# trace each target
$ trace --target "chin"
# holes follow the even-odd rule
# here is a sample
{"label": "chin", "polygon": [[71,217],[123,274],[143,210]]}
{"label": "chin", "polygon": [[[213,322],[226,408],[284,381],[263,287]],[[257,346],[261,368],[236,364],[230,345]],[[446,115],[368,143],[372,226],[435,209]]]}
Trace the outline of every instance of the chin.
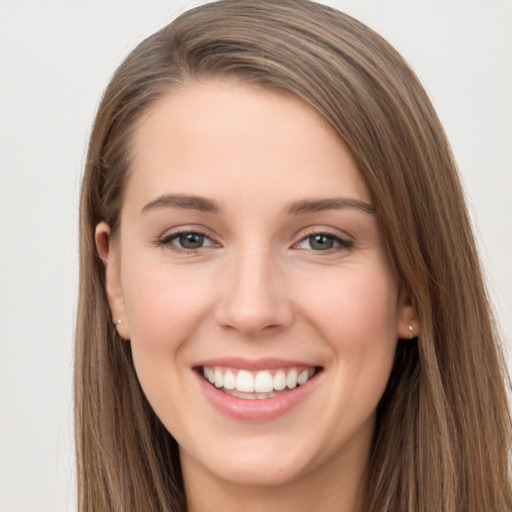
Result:
{"label": "chin", "polygon": [[[286,486],[315,470],[314,457],[307,455],[312,451],[297,442],[287,445],[286,440],[280,439],[271,440],[267,439],[252,440],[240,438],[234,445],[227,446],[220,443],[204,457],[204,450],[201,451],[202,456],[195,461],[215,478],[237,485],[253,487],[263,487]],[[185,458],[192,455],[184,454]]]}
{"label": "chin", "polygon": [[229,464],[223,464],[222,468],[216,467],[214,474],[221,479],[237,485],[241,485],[251,487],[279,487],[288,485],[300,478],[303,472],[300,467],[290,464],[276,463],[275,459],[269,460],[261,460],[251,464],[252,461],[235,461]]}

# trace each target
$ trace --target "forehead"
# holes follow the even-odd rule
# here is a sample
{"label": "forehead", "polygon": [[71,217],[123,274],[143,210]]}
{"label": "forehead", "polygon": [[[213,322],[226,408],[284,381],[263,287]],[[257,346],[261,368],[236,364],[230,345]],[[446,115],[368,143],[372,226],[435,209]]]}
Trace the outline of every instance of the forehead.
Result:
{"label": "forehead", "polygon": [[304,197],[331,196],[334,192],[347,194],[369,202],[369,194],[352,157],[344,144],[323,119],[304,103],[290,96],[266,89],[244,85],[230,81],[217,80],[194,83],[172,91],[155,103],[139,122],[134,133],[128,190],[135,188],[149,196],[155,196],[165,192],[217,195],[220,201],[229,190],[247,198],[259,193],[261,201],[272,190],[278,189],[283,199],[299,200]]}

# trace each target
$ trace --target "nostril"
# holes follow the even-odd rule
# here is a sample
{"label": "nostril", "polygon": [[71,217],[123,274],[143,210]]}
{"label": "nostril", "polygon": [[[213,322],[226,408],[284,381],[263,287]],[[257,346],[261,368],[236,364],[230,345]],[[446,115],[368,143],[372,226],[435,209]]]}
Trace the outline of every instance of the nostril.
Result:
{"label": "nostril", "polygon": [[246,335],[272,334],[289,326],[292,322],[293,317],[291,311],[288,311],[286,306],[272,306],[272,304],[265,305],[265,307],[243,308],[238,304],[218,308],[216,320],[222,327],[240,332]]}

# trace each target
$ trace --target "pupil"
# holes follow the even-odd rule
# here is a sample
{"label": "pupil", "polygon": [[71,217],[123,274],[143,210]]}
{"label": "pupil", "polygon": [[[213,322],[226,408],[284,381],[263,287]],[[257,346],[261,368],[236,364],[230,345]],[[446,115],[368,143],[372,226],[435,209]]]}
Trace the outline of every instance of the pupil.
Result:
{"label": "pupil", "polygon": [[188,233],[180,236],[180,244],[183,248],[192,249],[196,249],[202,247],[204,239],[204,236],[196,233]]}
{"label": "pupil", "polygon": [[334,243],[333,238],[327,235],[322,235],[321,234],[310,237],[310,244],[312,249],[319,250],[327,250],[332,248]]}

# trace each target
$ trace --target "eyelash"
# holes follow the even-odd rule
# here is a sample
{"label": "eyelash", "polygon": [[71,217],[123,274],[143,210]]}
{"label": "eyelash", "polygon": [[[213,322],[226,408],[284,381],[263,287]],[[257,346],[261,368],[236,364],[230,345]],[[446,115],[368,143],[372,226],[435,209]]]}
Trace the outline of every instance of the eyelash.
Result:
{"label": "eyelash", "polygon": [[[204,247],[208,247],[216,244],[205,233],[199,230],[183,229],[185,230],[176,231],[170,234],[157,239],[156,244],[160,247],[164,247],[174,252],[178,253],[195,254],[201,251]],[[185,236],[187,235],[197,235],[201,237],[205,240],[209,240],[211,244],[206,246],[202,246],[198,248],[193,249],[181,247],[172,243],[173,241]]]}
{"label": "eyelash", "polygon": [[342,238],[339,236],[328,231],[323,230],[313,230],[304,236],[295,244],[294,243],[294,247],[310,239],[310,245],[313,238],[315,237],[322,236],[333,240],[333,244],[338,244],[333,247],[328,249],[321,250],[305,249],[310,250],[316,254],[321,255],[330,255],[338,253],[353,248],[354,242],[350,240]]}
{"label": "eyelash", "polygon": [[[192,254],[196,254],[206,247],[215,246],[215,242],[203,232],[199,230],[184,229],[183,231],[178,231],[162,237],[156,240],[156,245],[160,247],[164,247],[176,253]],[[345,239],[327,231],[311,231],[292,246],[298,250],[302,249],[296,246],[301,244],[309,239],[311,244],[313,237],[322,236],[331,239],[336,246],[323,250],[306,249],[318,254],[327,255],[350,249],[355,245],[352,241]],[[192,249],[188,248],[180,247],[172,243],[174,241],[186,235],[196,235],[203,238],[203,240],[208,240],[211,244]]]}

